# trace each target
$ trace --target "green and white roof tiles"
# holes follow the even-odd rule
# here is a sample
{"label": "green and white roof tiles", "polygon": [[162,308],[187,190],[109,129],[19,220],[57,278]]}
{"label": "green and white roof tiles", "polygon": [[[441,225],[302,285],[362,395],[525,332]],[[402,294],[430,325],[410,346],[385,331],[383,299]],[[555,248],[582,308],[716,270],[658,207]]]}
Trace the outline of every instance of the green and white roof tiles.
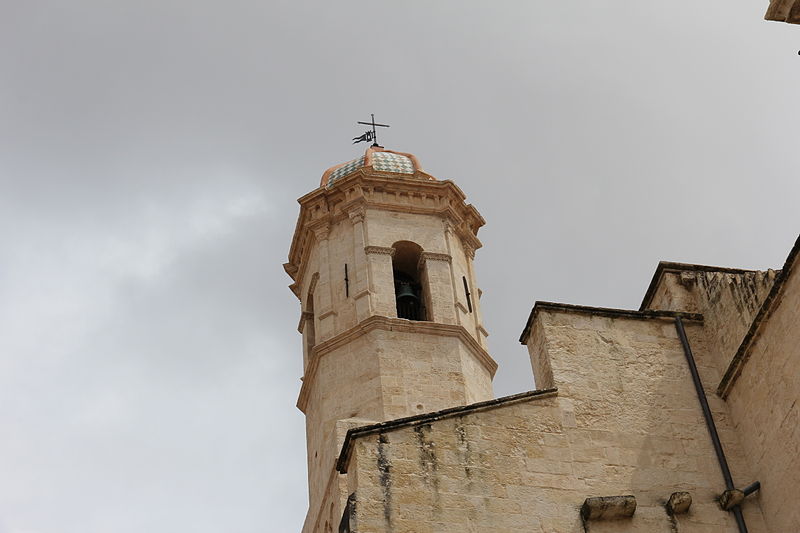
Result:
{"label": "green and white roof tiles", "polygon": [[[323,185],[329,188],[333,186],[336,181],[365,166],[371,166],[374,170],[379,171],[406,174],[414,174],[415,170],[415,163],[411,157],[403,154],[387,151],[380,151],[370,148],[365,155],[338,166],[327,172],[327,181],[323,175]],[[371,160],[371,165],[368,164],[368,160]]]}

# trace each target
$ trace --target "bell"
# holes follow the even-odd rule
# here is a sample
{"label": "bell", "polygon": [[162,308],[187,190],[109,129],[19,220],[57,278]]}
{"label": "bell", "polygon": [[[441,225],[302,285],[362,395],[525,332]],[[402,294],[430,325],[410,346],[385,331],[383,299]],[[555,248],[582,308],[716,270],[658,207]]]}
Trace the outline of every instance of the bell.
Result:
{"label": "bell", "polygon": [[411,299],[418,302],[419,298],[415,293],[410,283],[402,282],[399,285],[396,297],[398,301]]}

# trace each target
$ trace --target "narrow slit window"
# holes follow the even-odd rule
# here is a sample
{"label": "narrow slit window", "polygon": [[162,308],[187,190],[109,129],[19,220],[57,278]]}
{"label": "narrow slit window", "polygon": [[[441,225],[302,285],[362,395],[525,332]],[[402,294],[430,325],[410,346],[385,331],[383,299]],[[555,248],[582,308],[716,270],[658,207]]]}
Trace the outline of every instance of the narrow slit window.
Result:
{"label": "narrow slit window", "polygon": [[344,267],[344,272],[345,292],[346,298],[349,298],[349,280],[350,282],[348,275],[348,266],[345,262]]}
{"label": "narrow slit window", "polygon": [[467,304],[469,313],[473,313],[473,309],[471,299],[471,294],[469,290],[468,285],[466,278],[466,277],[462,276],[462,280],[463,282],[466,299]]}

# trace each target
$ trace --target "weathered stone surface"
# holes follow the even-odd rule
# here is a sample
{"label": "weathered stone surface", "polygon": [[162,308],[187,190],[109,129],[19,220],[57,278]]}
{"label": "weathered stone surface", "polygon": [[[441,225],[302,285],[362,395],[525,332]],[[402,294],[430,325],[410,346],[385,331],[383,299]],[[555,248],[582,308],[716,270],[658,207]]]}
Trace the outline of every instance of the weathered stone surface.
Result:
{"label": "weathered stone surface", "polygon": [[595,497],[587,498],[584,502],[581,508],[581,515],[584,520],[614,520],[633,517],[636,509],[636,498],[632,495],[625,495],[623,496],[613,496]]}
{"label": "weathered stone surface", "polygon": [[[300,330],[303,335],[303,379],[297,406],[306,414],[309,488],[309,511],[303,532],[324,531],[342,510],[347,494],[345,478],[334,471],[344,428],[354,419],[381,421],[492,399],[492,378],[497,366],[486,351],[486,337],[478,297],[466,302],[464,280],[474,293],[480,293],[472,265],[475,250],[481,246],[476,234],[483,221],[476,209],[464,202],[464,194],[450,181],[439,181],[419,170],[403,177],[364,168],[337,180],[331,188],[320,188],[299,199],[301,210],[285,270],[293,277],[292,291],[300,298]],[[429,321],[411,321],[397,318],[393,265],[396,244],[408,241],[421,249],[418,266]]]}
{"label": "weathered stone surface", "polygon": [[744,493],[740,490],[736,489],[731,489],[723,492],[720,496],[719,502],[722,509],[728,511],[741,504],[745,497]]}
{"label": "weathered stone surface", "polygon": [[[357,532],[457,532],[474,530],[584,533],[579,508],[586,498],[599,494],[630,494],[636,497],[637,507],[634,516],[620,521],[591,521],[589,532],[671,533],[677,519],[683,532],[736,533],[734,517],[720,508],[717,499],[724,484],[671,317],[636,318],[636,314],[595,316],[567,309],[539,311],[527,342],[535,370],[549,369],[550,377],[536,379],[559,387],[557,397],[529,398],[426,422],[421,427],[404,426],[385,431],[382,442],[377,435],[356,438],[347,472],[349,490],[357,492]],[[692,512],[675,516],[666,514],[663,499],[677,488],[693,494]],[[750,533],[767,533],[757,502],[747,500],[743,506]],[[699,360],[707,351],[702,323],[686,320],[686,328]],[[732,431],[724,402],[711,401],[722,434]],[[747,464],[739,448],[726,449],[731,463],[737,470]]]}
{"label": "weathered stone surface", "polygon": [[[435,181],[417,169],[403,179],[363,168],[339,179],[333,188],[315,191],[301,198],[301,214],[286,269],[301,303],[300,329],[304,338],[304,379],[297,405],[306,413],[309,469],[309,509],[303,533],[329,533],[337,529],[349,496],[348,527],[352,533],[442,533],[472,531],[557,533],[737,533],[731,508],[739,505],[751,533],[800,532],[800,507],[793,504],[794,489],[800,482],[800,327],[800,277],[794,268],[799,242],[780,274],[662,262],[639,312],[537,303],[523,334],[538,387],[550,389],[492,400],[491,382],[496,365],[488,354],[478,298],[467,301],[463,281],[473,295],[479,295],[472,266],[481,218],[453,183]],[[392,256],[405,245],[399,241],[412,241],[422,249],[417,262],[431,321],[408,321],[395,316]],[[706,396],[734,481],[762,481],[758,495],[744,498],[740,490],[721,492],[726,487],[673,322],[677,312],[683,319]],[[790,19],[794,3],[777,1],[771,8]],[[603,498],[597,494],[630,494]]]}
{"label": "weathered stone surface", "polygon": [[688,492],[682,491],[680,492],[675,492],[671,494],[666,504],[666,509],[669,514],[683,514],[688,512],[692,502],[691,494]]}

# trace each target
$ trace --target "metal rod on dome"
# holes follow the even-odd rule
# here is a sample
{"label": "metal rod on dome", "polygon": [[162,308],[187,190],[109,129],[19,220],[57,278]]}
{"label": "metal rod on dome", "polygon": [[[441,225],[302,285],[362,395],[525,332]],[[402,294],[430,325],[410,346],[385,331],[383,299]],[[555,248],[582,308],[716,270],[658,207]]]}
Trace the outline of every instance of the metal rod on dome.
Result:
{"label": "metal rod on dome", "polygon": [[372,128],[372,134],[373,142],[372,146],[379,146],[377,140],[376,126],[385,127],[391,127],[388,125],[375,123],[374,114],[371,114],[371,122],[366,122],[358,121],[357,124],[370,125]]}

